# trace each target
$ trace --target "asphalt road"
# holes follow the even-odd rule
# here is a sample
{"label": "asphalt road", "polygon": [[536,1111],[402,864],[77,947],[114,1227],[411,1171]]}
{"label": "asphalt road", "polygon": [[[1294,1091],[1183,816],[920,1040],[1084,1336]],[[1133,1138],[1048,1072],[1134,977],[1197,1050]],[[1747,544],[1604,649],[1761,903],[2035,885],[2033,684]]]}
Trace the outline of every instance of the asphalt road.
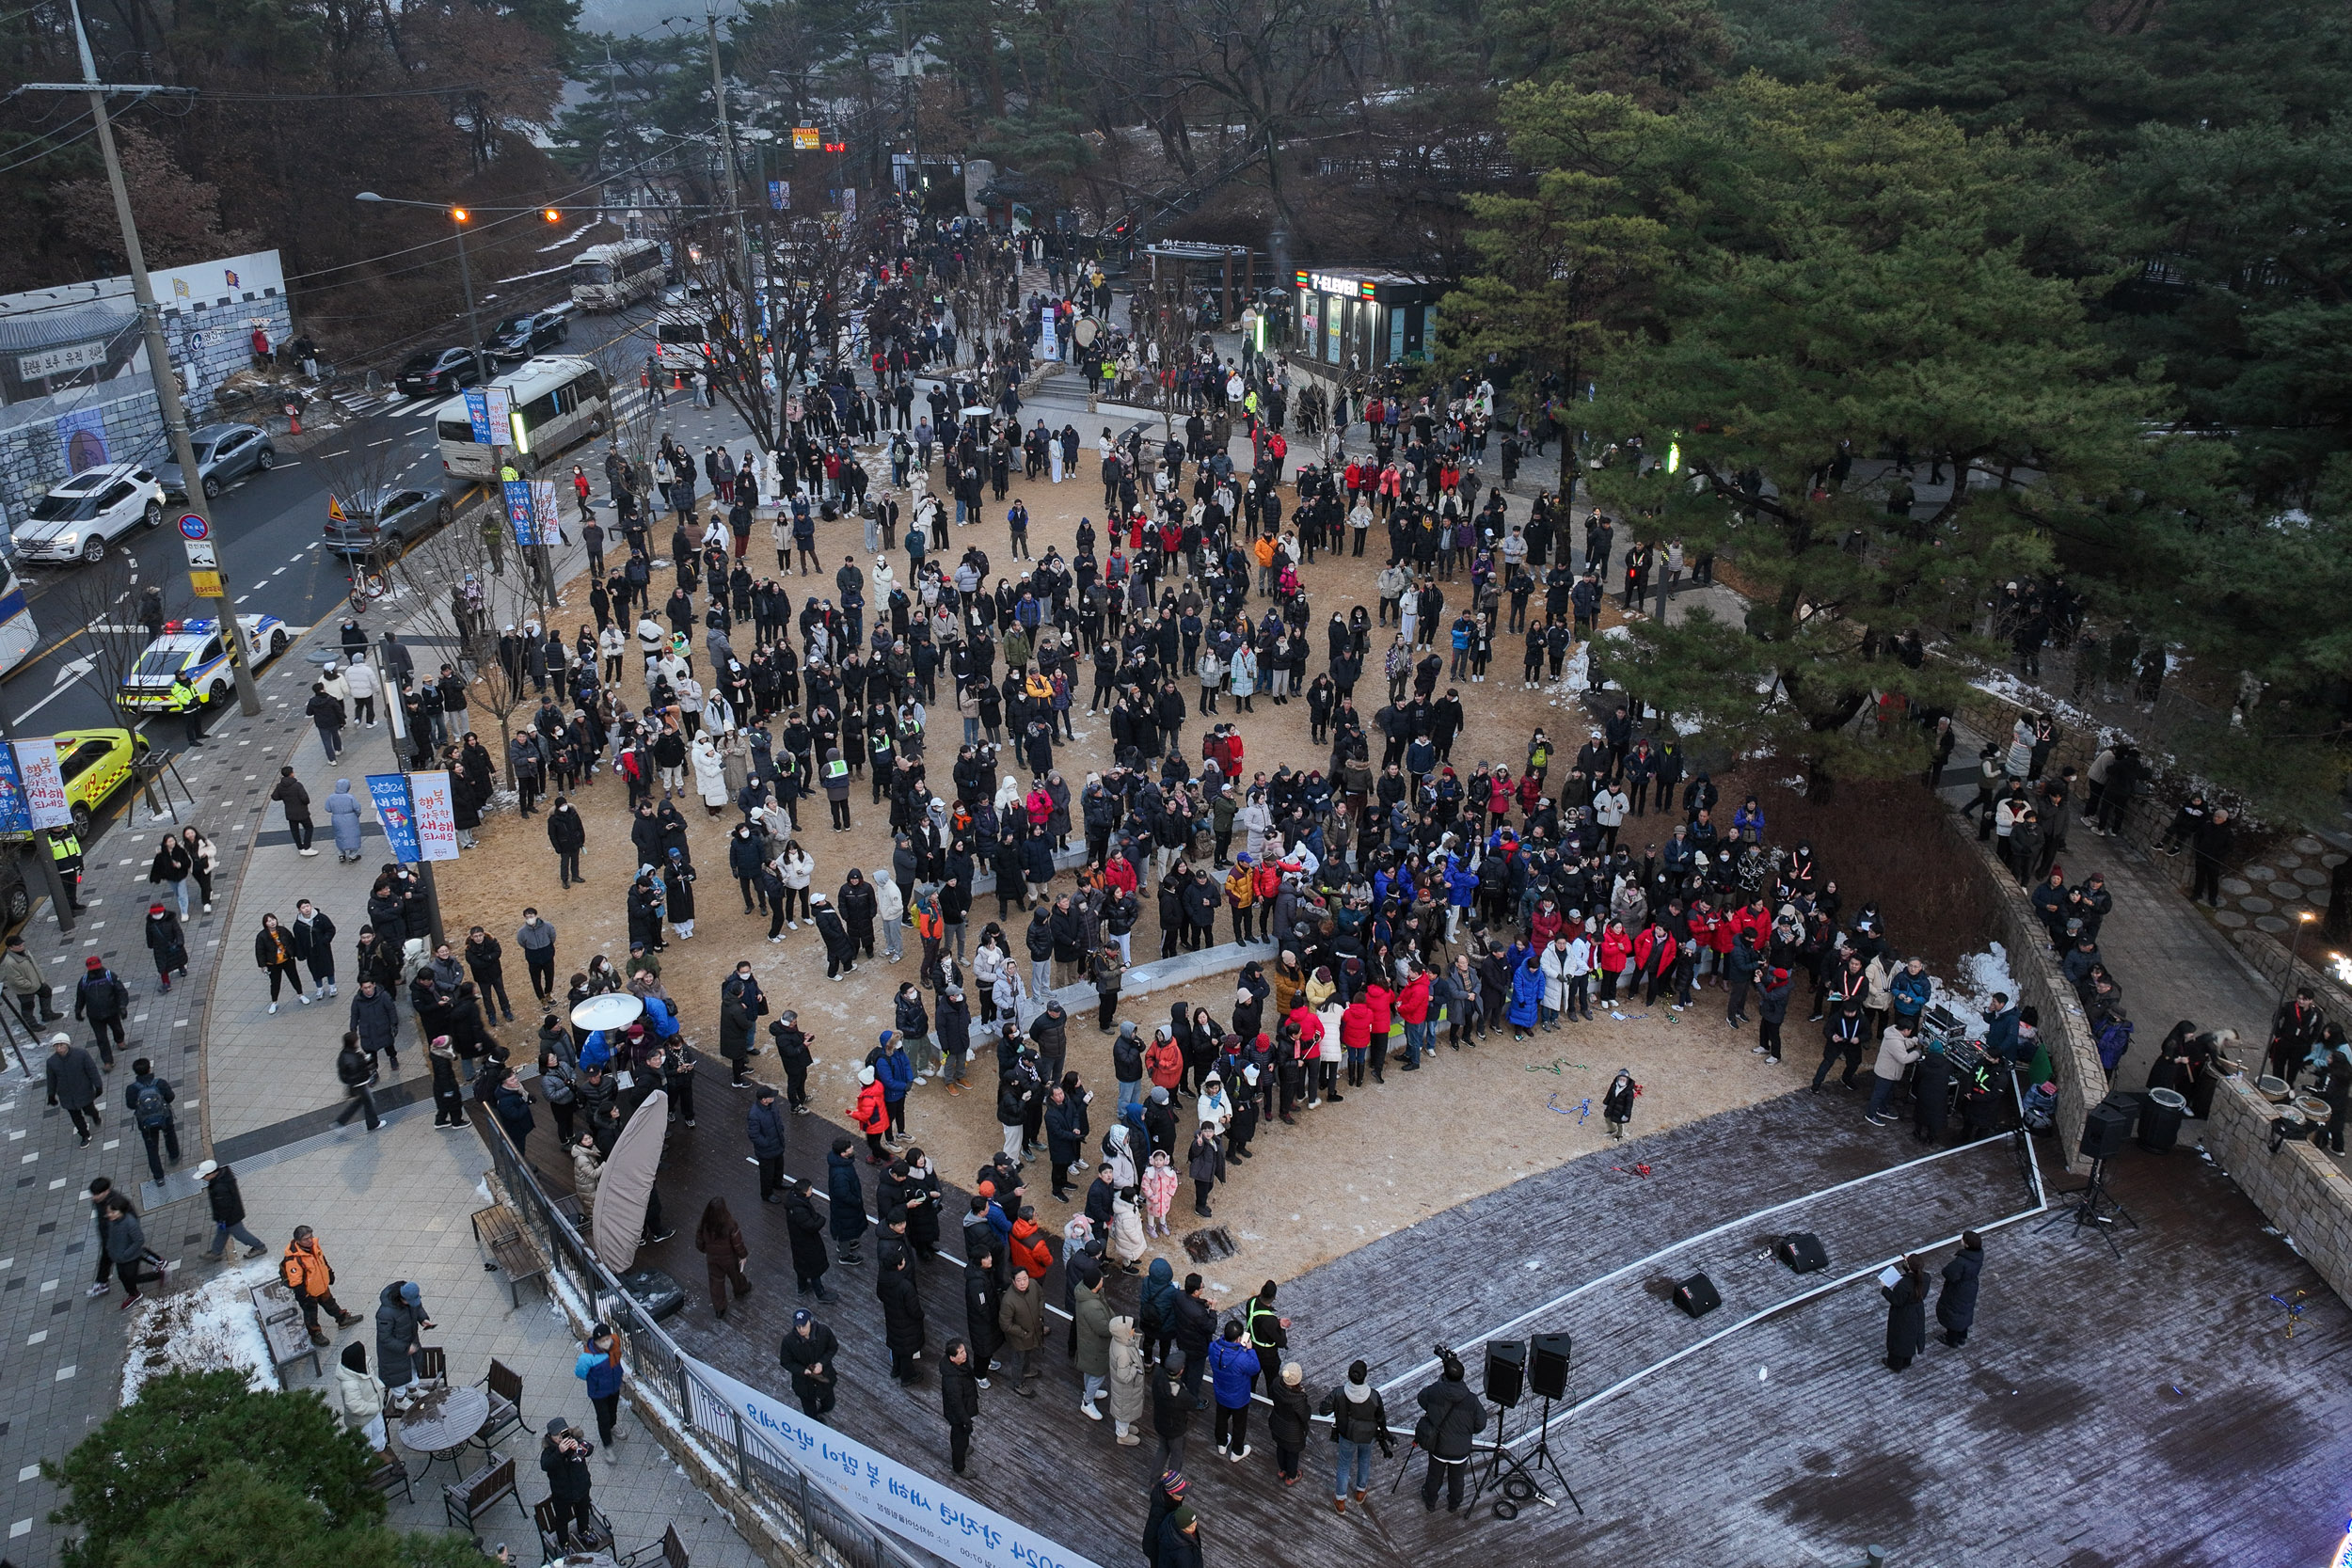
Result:
{"label": "asphalt road", "polygon": [[[392,394],[302,451],[286,451],[271,472],[251,474],[227,487],[211,505],[212,532],[237,612],[273,614],[299,632],[324,619],[340,622],[348,599],[348,563],[322,545],[327,496],[323,467],[327,455],[353,445],[389,442],[406,461],[403,473],[429,486],[440,475],[440,459],[428,415],[444,399],[410,399]],[[73,580],[87,567],[22,566],[41,649],[0,683],[0,705],[16,735],[37,736],[74,728],[114,725],[119,721],[91,677],[76,672],[74,638],[87,612]],[[132,560],[136,578],[118,601],[120,618],[130,620],[137,593],[149,583],[161,584],[168,619],[210,615],[214,606],[193,594],[174,507],[161,527],[127,536],[115,547]],[[654,312],[649,303],[619,315],[580,318],[560,352],[595,357],[612,374],[642,362],[648,340],[640,333]],[[168,721],[143,728],[160,750],[178,750],[182,726]]]}

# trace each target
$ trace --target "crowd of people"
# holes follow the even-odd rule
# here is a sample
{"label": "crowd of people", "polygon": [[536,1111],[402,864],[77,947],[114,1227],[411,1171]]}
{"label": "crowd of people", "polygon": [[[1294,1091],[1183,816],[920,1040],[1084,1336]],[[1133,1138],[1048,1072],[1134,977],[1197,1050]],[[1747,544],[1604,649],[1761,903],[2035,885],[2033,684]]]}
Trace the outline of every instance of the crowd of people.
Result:
{"label": "crowd of people", "polygon": [[[993,1377],[1036,1398],[1047,1313],[1062,1318],[1080,1411],[1130,1447],[1156,1438],[1154,1533],[1180,1508],[1191,1418],[1210,1409],[1220,1457],[1248,1455],[1248,1408],[1269,1402],[1279,1479],[1298,1480],[1308,1398],[1271,1280],[1230,1316],[1151,1251],[1188,1182],[1202,1219],[1267,1134],[1487,1040],[1593,1024],[1600,1008],[1698,1009],[1707,992],[1772,1064],[1795,1004],[1824,1030],[1814,1090],[1873,1071],[1868,1119],[1887,1126],[1907,1096],[1916,1136],[1984,1135],[2002,1120],[2008,1067],[2036,1057],[2036,1019],[1995,997],[1984,1051],[1951,1063],[1925,971],[1804,843],[1775,842],[1756,799],[1728,804],[1639,699],[1610,691],[1582,742],[1537,732],[1502,763],[1454,756],[1468,725],[1462,685],[1483,680],[1502,627],[1526,638],[1525,681],[1556,680],[1597,627],[1615,523],[1592,516],[1576,563],[1565,506],[1547,491],[1521,515],[1479,476],[1480,390],[1469,384],[1361,406],[1370,451],[1349,454],[1338,406],[1296,467],[1256,366],[1220,366],[1246,392],[1198,396],[1166,441],[1104,429],[1094,447],[1105,516],[1031,554],[1025,509],[1013,509],[1013,562],[958,539],[1008,477],[1075,477],[1077,432],[1022,427],[1000,388],[996,419],[961,418],[987,386],[944,388],[930,420],[887,442],[892,490],[848,478],[856,454],[739,463],[698,532],[688,462],[660,623],[643,506],[619,509],[627,561],[598,577],[576,646],[516,666],[542,691],[523,738],[553,793],[546,829],[564,884],[577,880],[599,773],[617,774],[635,873],[625,889],[630,952],[540,985],[539,1085],[586,1209],[618,1132],[657,1088],[690,1130],[701,1055],[661,971],[668,943],[716,934],[818,938],[830,980],[912,959],[827,1150],[824,1187],[782,1174],[792,1116],[811,1113],[815,1039],[739,960],[718,988],[717,1051],[740,1091],[760,1200],[783,1207],[800,1304],[780,1356],[804,1409],[831,1411],[845,1337],[832,1280],[873,1261],[881,1344],[904,1384],[937,1367],[953,1466],[961,1473]],[[1155,914],[1160,955],[1240,945],[1230,1002],[1174,1001],[1164,1023],[1120,1019],[1120,980]],[[993,1115],[1002,1137],[946,1240],[943,1174],[916,1138],[925,1116]],[[1425,1502],[1457,1505],[1478,1410],[1455,1372],[1430,1385]],[[1368,1452],[1393,1438],[1361,1361],[1321,1402],[1343,1431],[1335,1507],[1361,1500]],[[822,791],[834,832],[868,809],[888,814],[890,863],[821,873],[800,813]],[[1301,706],[1318,764],[1254,768],[1226,700]],[[492,1114],[526,1148],[537,1123],[479,1006],[440,1046],[482,1057]],[[1328,614],[1318,640],[1308,583],[1320,551],[1360,557],[1380,539],[1378,606]],[[696,813],[729,819],[725,854],[744,918],[697,925]],[[695,1232],[719,1317],[748,1287],[740,1227],[715,1202]],[[1055,992],[1089,983],[1111,1067],[1104,1096],[1073,1059],[1073,1011]],[[821,575],[813,529],[834,513],[862,518],[869,539],[793,602],[786,574]],[[961,1252],[964,1320],[933,1333],[914,1276]],[[559,1007],[610,990],[639,998],[641,1021],[607,1036],[571,1027]],[[1625,584],[1632,605],[1710,566],[1661,547]],[[747,515],[761,494],[779,495],[776,575],[754,575]],[[1070,752],[1081,686],[1111,743],[1082,770]],[[1621,1137],[1642,1088],[1629,1069],[1612,1080],[1603,1117]],[[1137,1307],[1113,1309],[1109,1282],[1136,1276]],[[754,1058],[771,1048],[783,1085],[755,1081]],[[670,1234],[655,1193],[644,1239]],[[637,481],[617,460],[606,471],[618,496]],[[622,696],[632,649],[644,698]]]}

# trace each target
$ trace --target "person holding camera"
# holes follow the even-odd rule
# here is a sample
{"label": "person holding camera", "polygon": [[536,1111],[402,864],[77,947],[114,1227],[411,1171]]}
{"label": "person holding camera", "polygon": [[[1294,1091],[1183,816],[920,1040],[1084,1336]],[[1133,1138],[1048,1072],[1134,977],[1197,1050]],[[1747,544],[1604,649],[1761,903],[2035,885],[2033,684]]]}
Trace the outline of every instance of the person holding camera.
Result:
{"label": "person holding camera", "polygon": [[1441,1482],[1447,1491],[1447,1512],[1457,1513],[1462,1503],[1465,1475],[1475,1437],[1486,1422],[1485,1407],[1466,1386],[1464,1365],[1449,1348],[1438,1346],[1441,1378],[1422,1390],[1417,1398],[1423,1413],[1414,1432],[1414,1441],[1428,1456],[1422,1494],[1425,1511],[1435,1512]]}
{"label": "person holding camera", "polygon": [[595,1513],[591,1501],[593,1479],[588,1461],[596,1449],[562,1417],[550,1419],[544,1432],[540,1465],[548,1479],[559,1538],[568,1537],[575,1544],[585,1547],[593,1543]]}

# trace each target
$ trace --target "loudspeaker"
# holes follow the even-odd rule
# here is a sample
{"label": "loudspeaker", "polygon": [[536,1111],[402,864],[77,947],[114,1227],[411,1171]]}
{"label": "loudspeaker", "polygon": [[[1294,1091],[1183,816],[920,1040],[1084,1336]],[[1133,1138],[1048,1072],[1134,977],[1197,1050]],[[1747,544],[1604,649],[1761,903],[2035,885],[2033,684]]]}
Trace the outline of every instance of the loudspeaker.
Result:
{"label": "loudspeaker", "polygon": [[1487,1400],[1501,1408],[1508,1409],[1516,1406],[1522,1397],[1527,1352],[1525,1340],[1488,1340],[1486,1345],[1485,1386]]}
{"label": "loudspeaker", "polygon": [[2127,1099],[2121,1101],[2112,1098],[2088,1109],[2079,1152],[2086,1159],[2102,1161],[2118,1156],[2123,1151],[2131,1136],[2138,1112],[2137,1103]]}
{"label": "loudspeaker", "polygon": [[1534,1393],[1543,1398],[1555,1401],[1565,1399],[1571,1354],[1571,1337],[1564,1332],[1534,1337],[1531,1342],[1532,1362],[1530,1382]]}
{"label": "loudspeaker", "polygon": [[1802,1232],[1787,1234],[1774,1248],[1774,1255],[1796,1274],[1803,1275],[1822,1270],[1827,1264],[1826,1253],[1817,1236],[1812,1233]]}
{"label": "loudspeaker", "polygon": [[1692,1275],[1678,1283],[1673,1292],[1673,1302],[1691,1318],[1697,1319],[1721,1307],[1721,1297],[1711,1281],[1703,1272]]}

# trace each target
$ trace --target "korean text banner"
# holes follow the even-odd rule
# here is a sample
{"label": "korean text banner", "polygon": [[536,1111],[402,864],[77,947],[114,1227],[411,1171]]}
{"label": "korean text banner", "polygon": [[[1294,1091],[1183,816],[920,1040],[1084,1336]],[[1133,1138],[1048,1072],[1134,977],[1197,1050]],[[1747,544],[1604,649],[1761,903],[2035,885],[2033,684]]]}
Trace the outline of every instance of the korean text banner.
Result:
{"label": "korean text banner", "polygon": [[366,784],[394,858],[399,863],[414,864],[422,859],[405,774],[367,774]]}
{"label": "korean text banner", "polygon": [[730,1410],[705,1410],[697,1400],[694,1419],[709,1435],[732,1439],[731,1415],[739,1415],[748,1428],[792,1461],[844,1506],[871,1523],[967,1568],[1096,1568],[1090,1561],[941,1483],[690,1356],[685,1361],[706,1384],[733,1402]]}
{"label": "korean text banner", "polygon": [[409,775],[417,838],[423,861],[453,861],[459,858],[459,845],[453,811],[451,775],[446,771],[428,771]]}
{"label": "korean text banner", "polygon": [[18,772],[33,828],[41,830],[71,825],[73,818],[58,763],[55,740],[27,740],[14,742]]}

